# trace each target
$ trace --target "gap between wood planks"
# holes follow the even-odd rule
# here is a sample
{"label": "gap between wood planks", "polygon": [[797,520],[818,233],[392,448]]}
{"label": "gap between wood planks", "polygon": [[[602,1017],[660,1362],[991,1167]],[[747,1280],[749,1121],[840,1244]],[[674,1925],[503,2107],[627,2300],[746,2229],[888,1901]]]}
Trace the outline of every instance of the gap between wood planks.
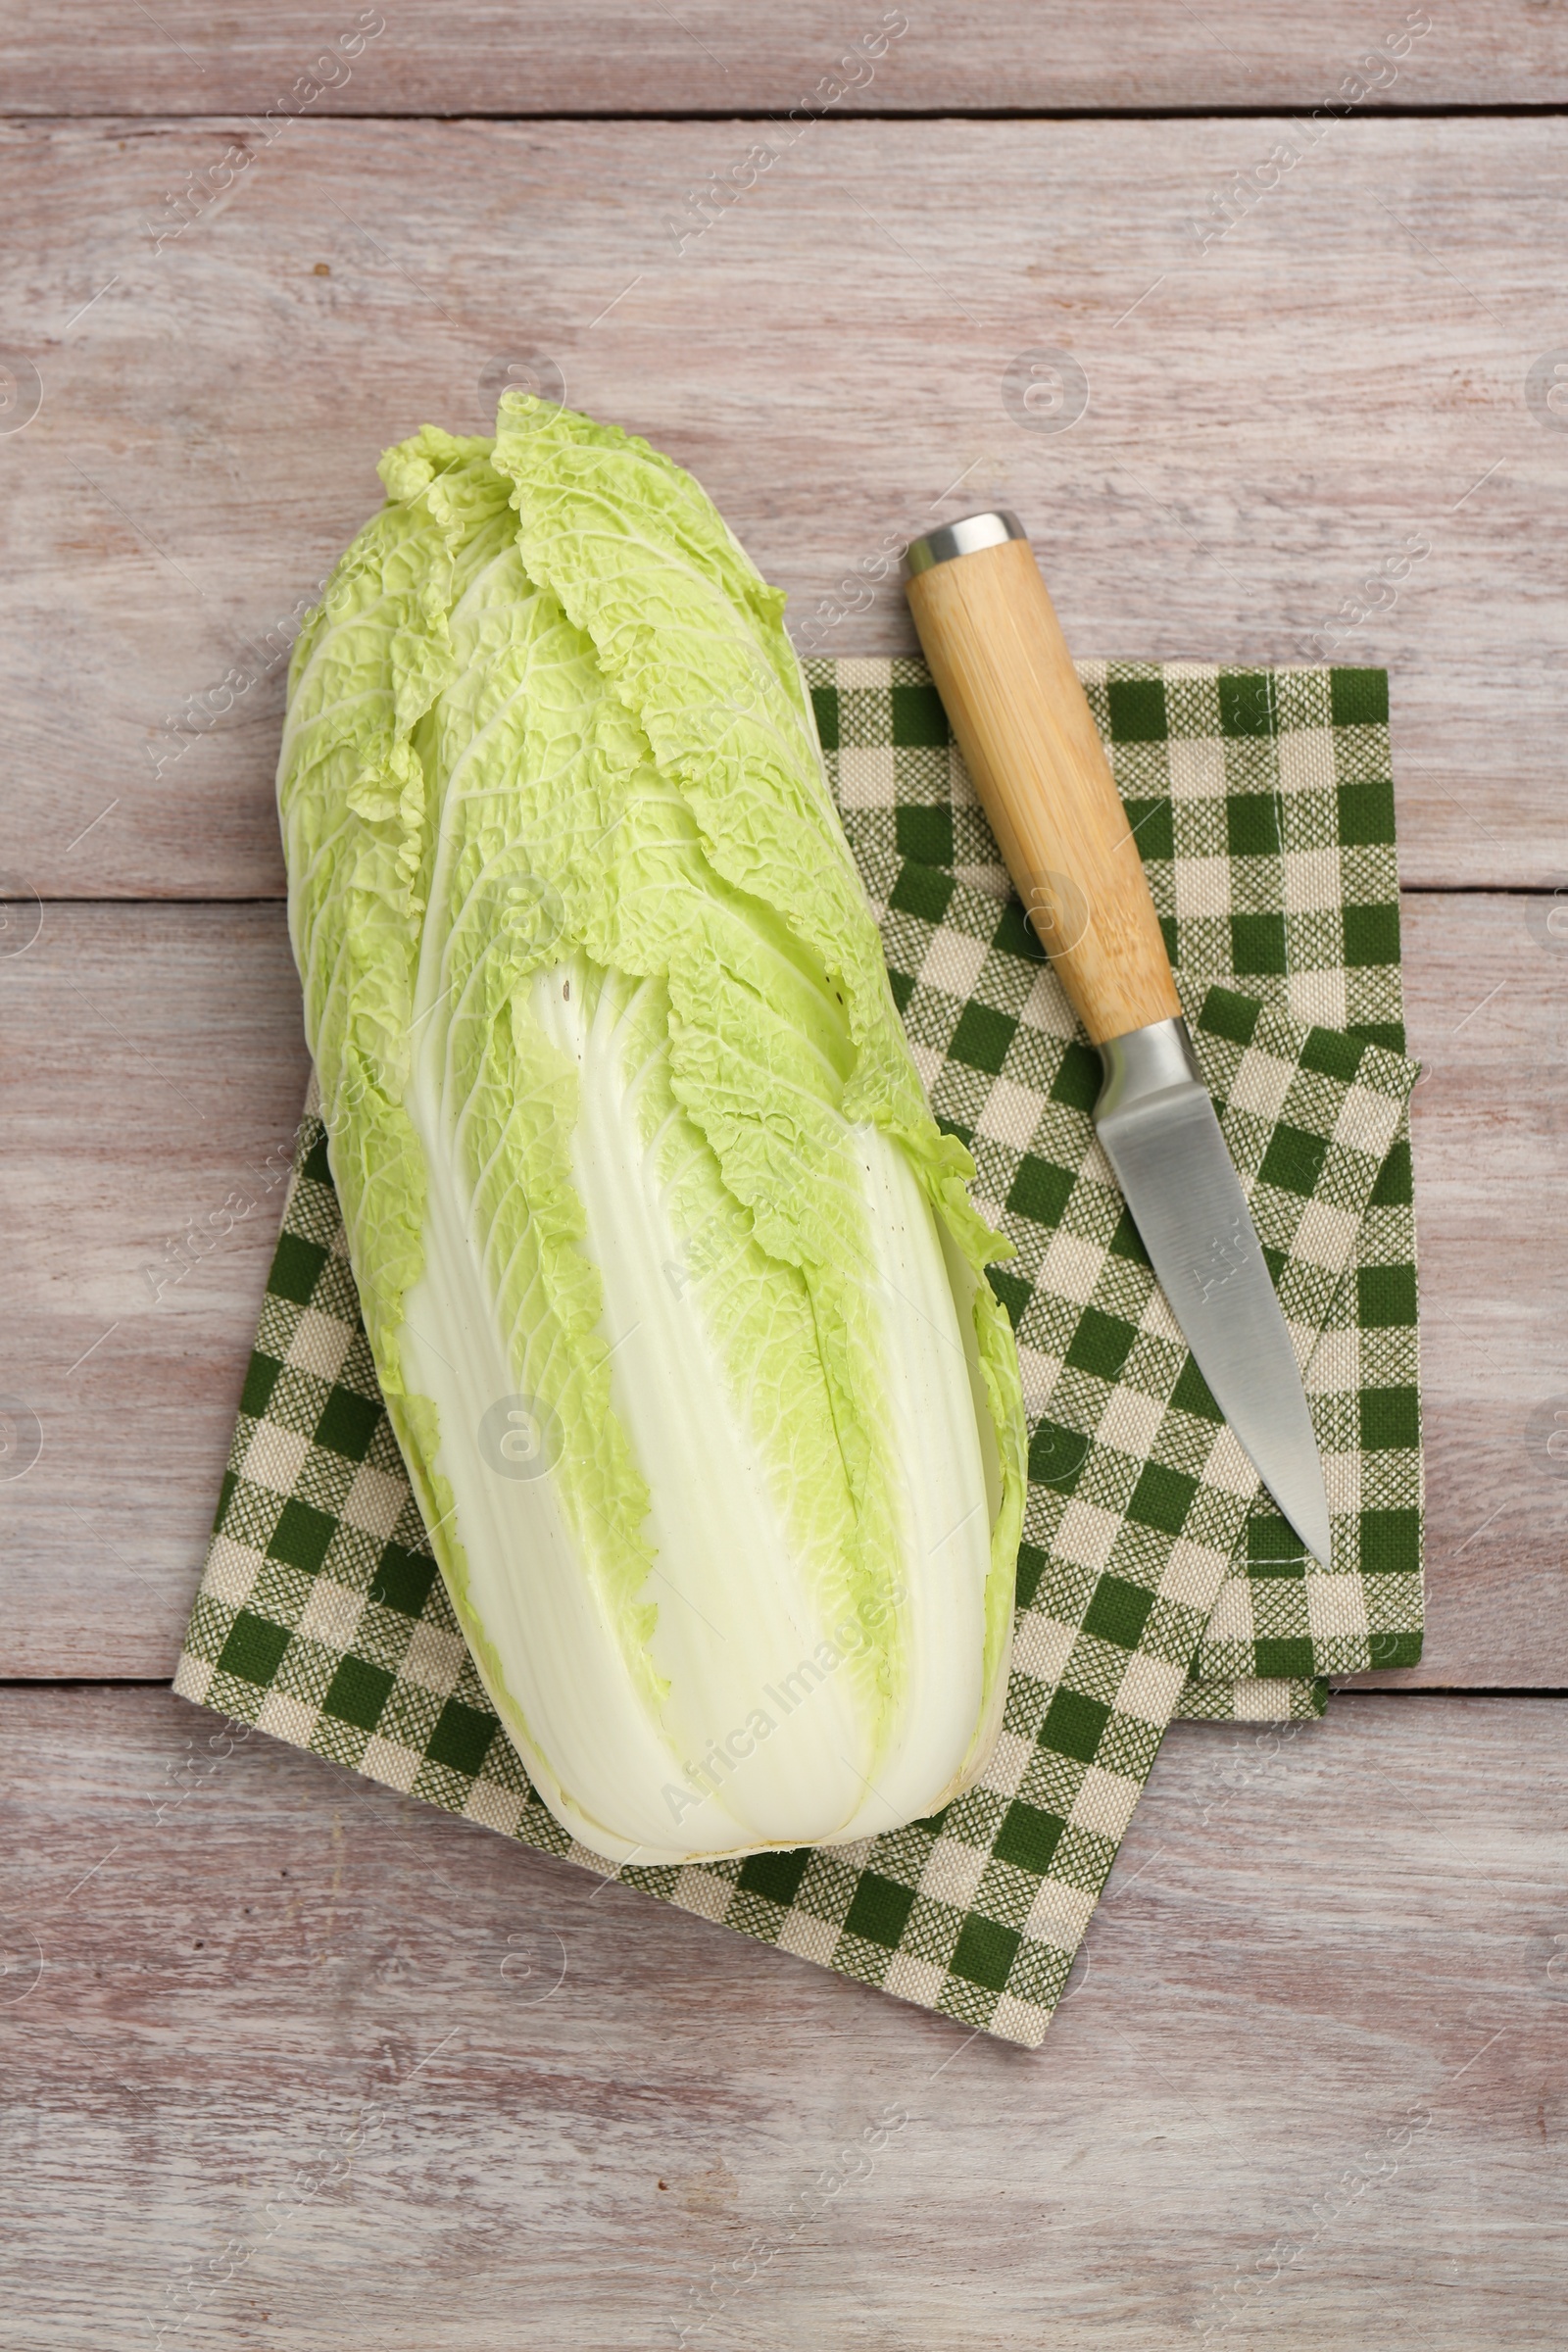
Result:
{"label": "gap between wood planks", "polygon": [[[157,908],[167,906],[214,906],[270,907],[283,903],[287,893],[224,895],[206,892],[193,896],[172,894],[158,897],[105,893],[74,896],[32,891],[20,898],[0,888],[0,904],[26,904],[30,898],[39,904],[63,907]],[[1425,883],[1400,886],[1400,900],[1433,897],[1467,896],[1509,897],[1523,899],[1554,896],[1549,880],[1537,883]]]}
{"label": "gap between wood planks", "polygon": [[[1405,1700],[1459,1698],[1469,1700],[1530,1700],[1548,1701],[1568,1699],[1568,1689],[1538,1687],[1475,1687],[1463,1685],[1423,1685],[1402,1689],[1396,1686],[1364,1686],[1351,1682],[1339,1683],[1331,1678],[1331,1695],[1335,1702],[1391,1698]],[[133,1690],[173,1690],[170,1677],[12,1675],[0,1677],[0,1694],[17,1691]],[[1255,1728],[1269,1728],[1266,1720]]]}
{"label": "gap between wood planks", "polygon": [[[963,105],[870,109],[746,108],[635,111],[620,109],[478,110],[471,107],[396,112],[310,109],[311,121],[358,123],[613,124],[777,123],[780,111],[814,122],[888,123],[930,122],[1103,122],[1307,121],[1319,109],[1306,101],[1272,104],[1122,107],[983,108]],[[1568,115],[1568,101],[1516,102],[1361,105],[1347,108],[1342,120],[1436,121],[1548,118]],[[243,109],[220,109],[199,115],[121,107],[53,114],[0,114],[0,123],[9,128],[56,128],[97,122],[147,122],[195,128],[242,118]]]}

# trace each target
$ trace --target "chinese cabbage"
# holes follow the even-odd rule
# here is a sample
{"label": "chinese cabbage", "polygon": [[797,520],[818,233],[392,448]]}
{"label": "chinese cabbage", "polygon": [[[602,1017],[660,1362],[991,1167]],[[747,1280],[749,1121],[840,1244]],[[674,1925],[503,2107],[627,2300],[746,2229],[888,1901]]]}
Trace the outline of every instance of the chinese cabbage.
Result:
{"label": "chinese cabbage", "polygon": [[295,650],[278,777],[292,934],[351,1259],[379,1380],[442,1572],[482,1680],[543,1800],[581,1843],[609,1859],[664,1862],[869,1838],[943,1805],[985,1760],[1004,1694],[1023,1483],[1021,1396],[1011,1332],[982,1270],[1005,1250],[968,1201],[969,1155],[932,1122],[891,995],[876,928],[836,816],[783,611],[694,479],[635,437],[509,393],[492,441],[425,429],[382,460],[387,504],[347,552]]}

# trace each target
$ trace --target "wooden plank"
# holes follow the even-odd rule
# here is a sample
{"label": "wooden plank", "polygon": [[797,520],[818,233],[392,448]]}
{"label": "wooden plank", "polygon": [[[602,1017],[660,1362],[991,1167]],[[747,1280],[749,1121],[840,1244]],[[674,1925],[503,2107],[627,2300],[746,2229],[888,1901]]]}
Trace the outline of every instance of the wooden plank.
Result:
{"label": "wooden plank", "polygon": [[[1568,1428],[1568,1349],[1554,1279],[1568,1199],[1568,935],[1555,933],[1556,902],[1542,898],[1406,895],[1402,904],[1409,1049],[1424,1066],[1412,1101],[1427,1479],[1427,1639],[1416,1680],[1431,1685],[1558,1687],[1568,1684],[1568,1620],[1561,1566],[1568,1540],[1568,1465],[1546,1454],[1551,1399],[1561,1398]],[[1391,1673],[1362,1679],[1396,1686],[1411,1678]]]}
{"label": "wooden plank", "polygon": [[[1082,653],[1250,662],[1335,657],[1392,663],[1404,873],[1413,885],[1538,885],[1568,865],[1560,820],[1562,634],[1548,512],[1567,446],[1530,369],[1563,344],[1556,264],[1561,141],[1549,121],[1353,121],[1310,131],[1278,121],[815,122],[701,236],[686,192],[755,145],[755,125],[297,122],[277,133],[213,122],[14,125],[0,140],[9,231],[0,266],[8,337],[42,385],[39,413],[1,442],[0,671],[14,782],[6,865],[42,895],[260,896],[281,887],[270,790],[290,619],[376,499],[375,453],[426,417],[481,428],[497,366],[549,359],[580,405],[637,427],[697,469],[766,571],[791,591],[802,641],[829,653],[912,647],[899,588],[874,576],[889,548],[940,515],[1002,498],[1035,529],[1071,642]],[[1089,407],[1065,431],[1018,405],[1037,350],[1061,349],[1084,373]],[[191,172],[238,175],[174,238],[156,244]],[[1226,237],[1199,242],[1237,171],[1254,192]],[[1292,139],[1301,159],[1267,192],[1271,150]]]}
{"label": "wooden plank", "polygon": [[[168,1677],[195,1587],[282,1200],[276,1180],[305,1090],[297,997],[280,907],[48,906],[37,942],[0,966],[0,1006],[13,1061],[4,1221],[12,1246],[1,1385],[38,1415],[44,1449],[25,1476],[0,1483],[0,1556],[6,1563],[0,1675]],[[1568,1532],[1568,1485],[1543,1453],[1534,1416],[1568,1381],[1554,1267],[1564,1221],[1568,947],[1548,945],[1544,899],[1416,896],[1404,902],[1412,1048],[1428,1065],[1415,1105],[1430,1504],[1428,1641],[1424,1665],[1393,1681],[1484,1687],[1568,1687],[1568,1630],[1560,1567]],[[252,1210],[155,1302],[149,1279],[191,1226],[212,1234],[232,1193]]]}
{"label": "wooden plank", "polygon": [[156,2322],[187,2317],[175,2340],[236,2352],[508,2352],[522,2342],[573,2348],[695,2341],[1009,2351],[1040,2340],[1155,2352],[1189,2340],[1307,2352],[1351,2341],[1457,2352],[1555,2343],[1568,2275],[1563,2230],[1565,1721],[1563,1702],[1356,1696],[1288,1742],[1219,1727],[1176,1727],[1160,1754],[1060,2014],[1039,2054],[1011,2049],[254,1737],[228,1755],[216,1719],[158,1692],[4,1693],[0,1737],[11,1832],[0,1848],[6,1936],[8,2340],[40,2351],[156,2340]]}
{"label": "wooden plank", "polygon": [[0,967],[9,1072],[2,1225],[9,1238],[6,1329],[0,1347],[0,1389],[21,1401],[22,1461],[35,1439],[42,1448],[25,1473],[0,1484],[5,1618],[0,1673],[166,1676],[172,1673],[210,1526],[278,1219],[309,1070],[282,907],[273,906],[169,908],[47,906],[36,942]]}
{"label": "wooden plank", "polygon": [[503,10],[477,1],[406,0],[390,11],[344,9],[340,24],[172,0],[152,16],[77,0],[39,13],[8,0],[0,24],[7,63],[6,107],[15,114],[259,112],[289,98],[304,75],[325,88],[314,105],[348,114],[539,115],[781,112],[802,104],[897,111],[1311,107],[1336,94],[1358,64],[1376,105],[1544,103],[1568,95],[1568,51],[1555,10],[1475,0],[1458,15],[1337,0],[1305,13],[1280,0],[1211,0],[1200,15],[1148,4],[1089,12],[1060,0],[950,1],[912,11],[811,0],[738,14],[720,0],[683,0],[679,10],[517,0]]}

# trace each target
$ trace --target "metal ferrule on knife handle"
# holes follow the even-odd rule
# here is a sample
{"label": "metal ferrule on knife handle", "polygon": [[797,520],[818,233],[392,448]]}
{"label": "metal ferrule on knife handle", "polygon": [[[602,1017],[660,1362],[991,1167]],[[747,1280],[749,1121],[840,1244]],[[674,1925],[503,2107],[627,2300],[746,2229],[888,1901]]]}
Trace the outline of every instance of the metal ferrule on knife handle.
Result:
{"label": "metal ferrule on knife handle", "polygon": [[1293,1346],[1191,1042],[1141,858],[1086,699],[1028,541],[1012,514],[994,511],[943,527],[906,550],[907,595],[921,644],[977,793],[1029,915],[1104,1067],[1094,1122],[1171,1308],[1218,1404],[1274,1496],[1315,1556],[1329,1564],[1330,1521],[1318,1452]]}

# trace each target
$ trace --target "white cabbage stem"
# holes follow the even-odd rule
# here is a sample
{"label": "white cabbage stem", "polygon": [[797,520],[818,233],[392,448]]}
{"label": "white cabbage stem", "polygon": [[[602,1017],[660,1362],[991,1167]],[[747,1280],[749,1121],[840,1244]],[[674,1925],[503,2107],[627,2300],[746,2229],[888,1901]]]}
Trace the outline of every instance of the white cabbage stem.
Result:
{"label": "white cabbage stem", "polygon": [[[631,986],[575,962],[534,974],[527,1006],[544,1037],[576,1068],[579,1106],[571,1158],[602,1288],[613,1402],[648,1485],[654,1566],[644,1596],[659,1607],[651,1653],[668,1695],[652,1715],[627,1665],[614,1613],[586,1575],[552,1470],[563,1436],[533,1399],[518,1404],[515,1464],[479,1436],[499,1402],[518,1394],[509,1335],[498,1328],[484,1241],[453,1144],[459,1110],[443,1096],[445,1023],[428,1018],[406,1102],[429,1164],[426,1274],[408,1296],[401,1345],[408,1384],[436,1402],[442,1436],[435,1466],[450,1486],[468,1560],[468,1599],[505,1663],[505,1683],[491,1691],[539,1787],[580,1841],[610,1859],[659,1861],[867,1838],[937,1807],[961,1771],[980,1716],[985,1592],[1000,1476],[974,1350],[969,1269],[944,1251],[936,1221],[897,1148],[869,1126],[856,1129],[896,1457],[905,1470],[900,1548],[878,1630],[833,1608],[791,1548],[772,1472],[750,1435],[704,1323],[710,1279],[690,1270],[690,1239],[671,1224],[659,1169],[673,1145],[667,1121],[654,1150],[643,1143],[636,1109],[649,1065],[625,1054]],[[899,1685],[892,1723],[868,1715],[861,1692],[877,1631]],[[687,1151],[708,1149],[679,1112]]]}

